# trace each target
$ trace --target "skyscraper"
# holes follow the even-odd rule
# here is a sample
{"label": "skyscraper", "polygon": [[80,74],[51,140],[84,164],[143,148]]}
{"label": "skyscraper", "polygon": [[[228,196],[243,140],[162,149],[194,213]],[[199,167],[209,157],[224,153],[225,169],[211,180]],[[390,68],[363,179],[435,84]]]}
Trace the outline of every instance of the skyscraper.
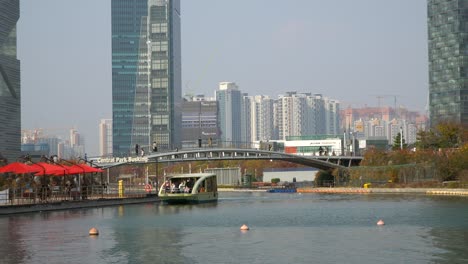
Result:
{"label": "skyscraper", "polygon": [[111,154],[112,152],[112,120],[110,119],[101,119],[99,125],[99,155],[102,156],[107,156]]}
{"label": "skyscraper", "polygon": [[451,1],[441,0],[428,0],[428,31],[429,53],[429,106],[431,125],[434,125],[442,121],[452,121],[466,125],[468,125],[468,0],[455,0]]}
{"label": "skyscraper", "polygon": [[112,0],[112,65],[113,117],[113,154],[117,156],[131,153],[137,143],[140,147],[149,148],[155,141],[160,149],[169,149],[180,145],[181,125],[181,55],[180,32],[180,0]]}
{"label": "skyscraper", "polygon": [[20,81],[20,63],[17,57],[16,46],[16,24],[19,18],[19,1],[4,0],[0,0],[0,107],[0,159],[6,159],[10,162],[14,161],[20,156],[21,142]]}
{"label": "skyscraper", "polygon": [[216,99],[218,102],[218,120],[220,132],[221,145],[234,146],[239,146],[242,144],[241,139],[241,103],[242,99],[240,90],[238,90],[238,86],[232,82],[222,82],[219,84],[219,88],[216,92]]}

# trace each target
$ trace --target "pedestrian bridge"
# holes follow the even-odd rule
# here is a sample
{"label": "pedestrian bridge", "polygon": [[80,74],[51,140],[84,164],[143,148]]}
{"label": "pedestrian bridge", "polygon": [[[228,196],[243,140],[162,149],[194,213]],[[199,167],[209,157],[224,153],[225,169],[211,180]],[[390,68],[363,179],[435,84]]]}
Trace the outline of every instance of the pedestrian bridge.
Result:
{"label": "pedestrian bridge", "polygon": [[344,169],[353,166],[358,166],[364,157],[358,156],[314,156],[291,154],[280,152],[252,149],[215,148],[211,149],[196,149],[166,152],[159,152],[140,157],[135,156],[131,157],[92,158],[91,161],[95,164],[104,168],[112,167],[126,164],[143,163],[157,163],[180,162],[204,161],[223,160],[277,160],[286,161],[311,167],[324,170],[338,168]]}

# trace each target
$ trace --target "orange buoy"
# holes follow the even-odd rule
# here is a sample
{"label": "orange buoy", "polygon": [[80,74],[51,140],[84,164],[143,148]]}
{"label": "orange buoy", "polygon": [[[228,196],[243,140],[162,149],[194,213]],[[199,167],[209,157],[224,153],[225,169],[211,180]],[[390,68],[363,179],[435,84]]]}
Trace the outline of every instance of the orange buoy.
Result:
{"label": "orange buoy", "polygon": [[97,229],[94,227],[89,230],[89,235],[91,236],[95,236],[99,235],[99,233],[98,229]]}
{"label": "orange buoy", "polygon": [[244,225],[241,226],[240,229],[241,230],[245,231],[250,229],[249,228],[248,226],[244,224]]}
{"label": "orange buoy", "polygon": [[377,223],[378,226],[382,226],[385,225],[384,221],[380,219]]}

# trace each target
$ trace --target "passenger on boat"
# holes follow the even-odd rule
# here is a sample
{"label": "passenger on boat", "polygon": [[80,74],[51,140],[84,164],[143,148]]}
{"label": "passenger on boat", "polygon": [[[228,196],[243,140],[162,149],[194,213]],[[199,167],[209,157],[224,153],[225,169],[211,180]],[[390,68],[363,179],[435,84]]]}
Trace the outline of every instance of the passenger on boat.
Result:
{"label": "passenger on boat", "polygon": [[172,183],[171,186],[171,193],[175,193],[177,190],[176,191],[176,187],[175,183]]}
{"label": "passenger on boat", "polygon": [[169,192],[171,188],[171,184],[170,184],[169,180],[166,180],[164,184],[164,188],[166,192]]}
{"label": "passenger on boat", "polygon": [[194,181],[189,178],[187,181],[186,185],[189,190],[189,191],[193,188],[194,182]]}
{"label": "passenger on boat", "polygon": [[184,179],[179,185],[178,188],[179,188],[179,192],[184,192],[185,190],[185,184],[186,186],[185,181]]}

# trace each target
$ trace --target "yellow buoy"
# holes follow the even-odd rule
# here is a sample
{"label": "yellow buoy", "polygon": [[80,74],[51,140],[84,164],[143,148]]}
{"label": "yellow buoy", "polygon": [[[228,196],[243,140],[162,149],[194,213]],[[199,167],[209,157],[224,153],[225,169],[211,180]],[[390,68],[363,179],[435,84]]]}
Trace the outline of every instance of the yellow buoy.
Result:
{"label": "yellow buoy", "polygon": [[241,230],[245,231],[250,229],[249,228],[248,226],[244,224],[244,225],[241,226],[240,229]]}
{"label": "yellow buoy", "polygon": [[89,235],[91,236],[95,236],[99,235],[99,233],[98,229],[97,229],[94,227],[89,230]]}
{"label": "yellow buoy", "polygon": [[384,221],[380,219],[377,223],[377,225],[381,226],[385,225]]}

